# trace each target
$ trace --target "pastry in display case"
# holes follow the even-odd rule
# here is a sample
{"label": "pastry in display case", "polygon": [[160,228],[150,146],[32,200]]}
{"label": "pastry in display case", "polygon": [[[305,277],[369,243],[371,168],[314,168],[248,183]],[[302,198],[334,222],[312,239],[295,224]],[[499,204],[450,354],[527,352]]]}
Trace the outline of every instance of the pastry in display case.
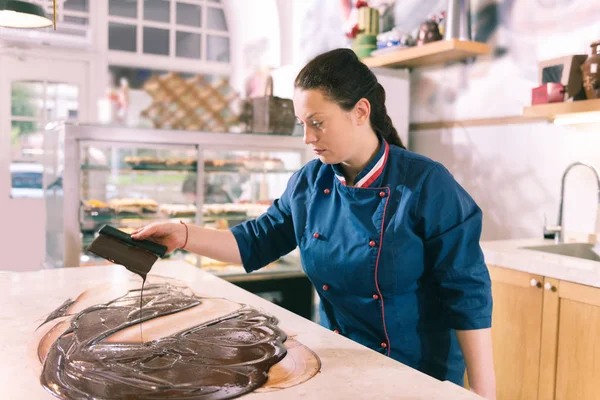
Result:
{"label": "pastry in display case", "polygon": [[160,212],[167,216],[171,218],[186,217],[195,217],[197,212],[197,207],[193,204],[162,204],[159,208]]}
{"label": "pastry in display case", "polygon": [[193,170],[197,165],[197,159],[193,158],[165,158],[145,156],[128,156],[124,158],[124,163],[125,163],[135,169],[145,170],[150,169],[162,169],[166,170],[171,169],[184,169]]}
{"label": "pastry in display case", "polygon": [[90,199],[83,202],[83,209],[86,215],[92,218],[96,217],[97,218],[107,217],[108,219],[114,215],[114,210],[106,203],[102,201],[94,199]]}
{"label": "pastry in display case", "polygon": [[116,215],[139,215],[141,216],[151,214],[156,214],[158,207],[158,203],[151,199],[118,198],[109,201],[109,207],[114,211]]}
{"label": "pastry in display case", "polygon": [[285,165],[283,161],[279,158],[257,157],[250,157],[243,160],[244,166],[249,170],[258,170],[256,171],[265,170],[269,171],[276,170],[280,170],[285,169]]}

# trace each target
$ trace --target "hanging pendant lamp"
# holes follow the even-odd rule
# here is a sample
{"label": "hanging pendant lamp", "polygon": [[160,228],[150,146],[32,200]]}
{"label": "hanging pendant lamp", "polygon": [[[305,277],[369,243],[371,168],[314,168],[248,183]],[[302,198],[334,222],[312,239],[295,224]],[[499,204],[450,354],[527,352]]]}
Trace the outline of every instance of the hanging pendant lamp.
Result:
{"label": "hanging pendant lamp", "polygon": [[[44,28],[52,25],[53,21],[47,17],[42,7],[36,4],[24,1],[12,0],[0,0],[0,27],[15,28]],[[54,0],[54,29],[56,29],[55,21],[56,13],[56,0]]]}

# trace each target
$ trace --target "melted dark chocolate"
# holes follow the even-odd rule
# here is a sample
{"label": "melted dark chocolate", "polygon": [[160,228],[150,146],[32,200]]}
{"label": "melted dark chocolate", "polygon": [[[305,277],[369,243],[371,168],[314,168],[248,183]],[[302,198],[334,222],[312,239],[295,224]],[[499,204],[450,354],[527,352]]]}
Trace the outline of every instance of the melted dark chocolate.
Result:
{"label": "melted dark chocolate", "polygon": [[[285,333],[278,328],[276,319],[245,305],[237,311],[218,319],[148,343],[107,343],[102,340],[117,332],[140,322],[141,313],[138,306],[136,289],[126,295],[108,303],[87,308],[72,319],[70,328],[53,343],[44,362],[41,378],[42,385],[55,396],[64,399],[154,399],[217,400],[237,397],[261,387],[267,380],[269,368],[285,357]],[[203,300],[181,287],[165,284],[151,284],[145,289],[143,321],[182,311],[199,305]]]}
{"label": "melted dark chocolate", "polygon": [[[143,317],[143,295],[144,287],[146,280],[147,274],[140,275],[142,278],[142,283],[140,297],[140,306],[139,311],[140,319],[144,318]],[[140,342],[144,343],[143,336],[143,324],[140,324]]]}
{"label": "melted dark chocolate", "polygon": [[[147,275],[159,256],[144,248],[134,246],[108,234],[102,234],[102,229],[99,236],[88,246],[87,250],[108,260],[114,263],[121,264],[130,271],[136,274],[142,278],[142,284],[140,298],[140,309],[139,307],[140,318],[142,318],[143,293],[144,285],[146,281]],[[142,326],[140,323],[140,334],[141,340],[143,343],[143,335]]]}
{"label": "melted dark chocolate", "polygon": [[72,299],[67,299],[64,303],[51,313],[49,315],[46,319],[40,326],[40,327],[48,322],[65,315],[68,309],[74,302]]}

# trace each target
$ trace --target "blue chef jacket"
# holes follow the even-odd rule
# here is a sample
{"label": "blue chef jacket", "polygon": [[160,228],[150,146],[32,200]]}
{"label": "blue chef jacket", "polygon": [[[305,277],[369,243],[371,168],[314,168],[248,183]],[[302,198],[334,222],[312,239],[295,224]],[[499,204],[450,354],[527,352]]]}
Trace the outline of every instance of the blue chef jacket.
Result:
{"label": "blue chef jacket", "polygon": [[276,200],[264,215],[231,228],[237,242],[246,272],[254,271],[276,260],[299,246],[303,269],[320,296],[320,319],[324,326],[353,340],[440,380],[449,380],[463,386],[465,363],[454,330],[471,330],[491,327],[492,300],[490,278],[479,243],[483,214],[474,201],[441,164],[383,141],[375,157],[357,177],[355,186],[346,186],[340,167],[313,160],[293,175],[280,199]]}

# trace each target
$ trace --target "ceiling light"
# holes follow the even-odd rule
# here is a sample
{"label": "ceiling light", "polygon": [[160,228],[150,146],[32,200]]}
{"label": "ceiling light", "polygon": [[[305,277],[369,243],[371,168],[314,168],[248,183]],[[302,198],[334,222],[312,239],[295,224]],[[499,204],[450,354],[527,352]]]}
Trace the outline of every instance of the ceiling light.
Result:
{"label": "ceiling light", "polygon": [[17,28],[44,28],[52,25],[53,21],[47,17],[42,7],[38,5],[23,1],[11,0],[0,0],[0,27]]}

